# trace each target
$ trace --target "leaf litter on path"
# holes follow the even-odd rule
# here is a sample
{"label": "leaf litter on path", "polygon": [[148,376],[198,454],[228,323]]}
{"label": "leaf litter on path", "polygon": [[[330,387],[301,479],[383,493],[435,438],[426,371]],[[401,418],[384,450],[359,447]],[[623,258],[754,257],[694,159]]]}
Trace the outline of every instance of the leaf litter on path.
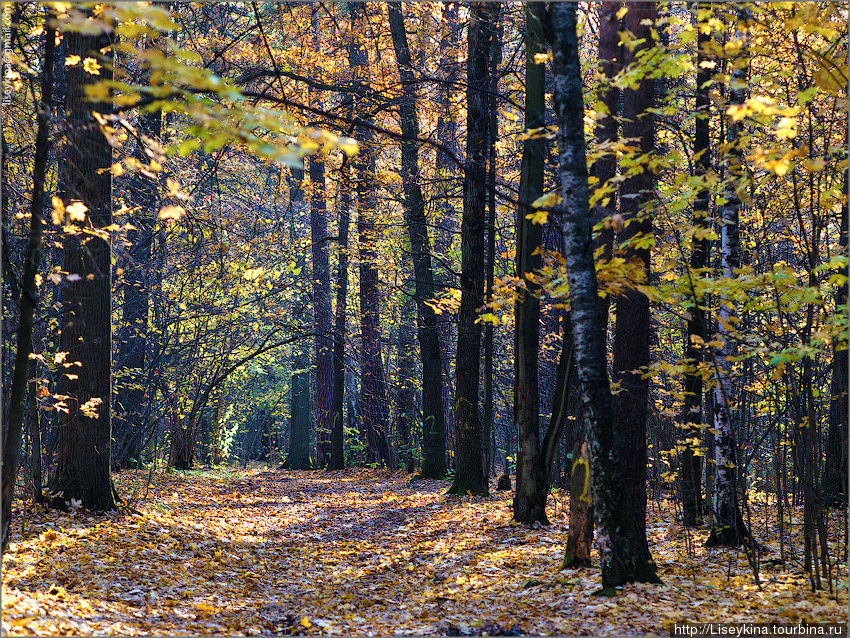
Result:
{"label": "leaf litter on path", "polygon": [[[498,492],[488,498],[446,497],[446,481],[411,481],[407,473],[349,468],[339,472],[281,472],[255,469],[155,473],[147,498],[135,504],[136,514],[91,515],[75,509],[66,514],[16,505],[13,538],[3,564],[3,628],[5,634],[71,635],[326,634],[575,635],[668,635],[672,622],[847,622],[846,565],[840,564],[833,573],[838,593],[810,592],[808,580],[793,569],[764,566],[761,589],[756,587],[743,553],[730,550],[707,550],[701,547],[705,532],[694,533],[690,555],[681,534],[674,533],[672,503],[650,508],[647,524],[651,549],[665,585],[627,585],[613,599],[590,596],[600,586],[598,569],[561,571],[568,517],[565,499],[556,499],[551,527],[529,528],[511,523],[510,493]],[[117,476],[119,491],[129,495],[143,486],[149,476],[145,471],[126,471]],[[836,520],[835,556],[842,537]],[[765,531],[772,529],[765,510]]]}

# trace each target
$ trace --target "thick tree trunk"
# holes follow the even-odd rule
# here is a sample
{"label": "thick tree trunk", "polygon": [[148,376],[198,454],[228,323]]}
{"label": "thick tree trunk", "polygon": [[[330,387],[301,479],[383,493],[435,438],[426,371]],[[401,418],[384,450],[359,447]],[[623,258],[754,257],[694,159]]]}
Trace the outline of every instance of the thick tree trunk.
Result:
{"label": "thick tree trunk", "polygon": [[[738,498],[737,446],[733,407],[734,399],[729,360],[734,354],[734,342],[727,328],[734,314],[734,309],[728,300],[721,299],[718,312],[718,337],[724,344],[713,354],[716,377],[713,397],[715,474],[712,531],[706,542],[707,546],[737,546],[749,539],[749,532],[741,515]],[[739,265],[739,218],[741,203],[736,188],[738,184],[731,182],[724,196],[726,201],[721,208],[721,264],[723,276],[730,279],[736,277],[735,271]],[[731,104],[742,104],[746,98],[745,78],[746,69],[738,68],[740,60],[733,60],[729,94]],[[736,148],[730,151],[726,179],[739,180],[745,173],[742,151]],[[741,134],[741,124],[731,119],[727,120],[726,139],[730,145],[736,145]],[[737,9],[738,21],[746,20],[745,10]],[[744,37],[737,26],[734,38]]]}
{"label": "thick tree trunk", "polygon": [[334,340],[333,359],[333,380],[334,384],[331,413],[331,452],[329,470],[342,470],[345,464],[344,451],[345,352],[347,299],[348,291],[348,243],[350,220],[350,184],[348,163],[345,159],[341,171],[341,183],[339,207],[339,238],[336,293],[336,315],[333,336]]}
{"label": "thick tree trunk", "polygon": [[591,469],[591,491],[598,534],[597,544],[601,560],[603,589],[608,589],[630,582],[658,582],[654,565],[644,554],[645,539],[636,534],[629,513],[624,506],[624,477],[620,472],[615,439],[613,401],[607,374],[606,357],[593,255],[584,133],[582,85],[578,48],[576,5],[572,3],[551,3],[550,8],[553,36],[553,66],[555,78],[555,102],[559,121],[558,144],[563,203],[562,226],[564,237],[564,256],[567,262],[570,307],[577,365],[585,413],[589,421],[588,445]]}
{"label": "thick tree trunk", "polygon": [[[331,463],[332,429],[331,411],[334,378],[331,292],[329,255],[328,251],[327,210],[325,187],[325,163],[319,155],[312,155],[309,162],[311,212],[310,216],[312,248],[312,277],[315,336],[315,414],[317,449],[316,459],[318,467],[325,467]],[[317,10],[312,10],[311,17],[314,44],[318,50],[320,36]],[[311,94],[311,103],[315,101]]]}
{"label": "thick tree trunk", "polygon": [[[310,454],[311,406],[310,394],[311,376],[309,369],[309,356],[303,343],[296,343],[293,347],[292,372],[290,384],[291,397],[290,424],[290,439],[287,457],[284,465],[288,469],[309,469],[313,466]],[[290,240],[293,245],[298,241],[298,229],[307,217],[303,188],[304,171],[302,167],[292,167],[289,182],[290,216],[291,223]],[[301,270],[305,264],[305,254],[299,250],[295,265]],[[303,311],[299,311],[296,316],[296,320],[303,320]],[[306,291],[301,290],[302,299],[306,302]]]}
{"label": "thick tree trunk", "polygon": [[[70,121],[88,123],[72,129],[67,138],[65,173],[67,204],[78,201],[87,207],[85,223],[76,222],[77,234],[66,233],[63,238],[63,271],[67,273],[59,292],[66,311],[61,320],[60,351],[68,353],[64,362],[74,364],[57,384],[57,394],[66,396],[67,411],[60,411],[57,424],[59,430],[57,468],[50,489],[64,501],[79,500],[85,508],[93,510],[112,510],[117,504],[110,474],[112,436],[111,307],[111,250],[108,231],[103,234],[91,233],[111,225],[111,148],[92,117],[93,112],[103,113],[112,109],[111,103],[89,101],[85,95],[84,86],[112,78],[111,59],[107,59],[98,76],[90,75],[79,65],[69,67],[67,103]],[[88,35],[68,32],[65,36],[68,54],[99,59],[113,54],[100,52],[111,45],[111,39],[107,34]]]}
{"label": "thick tree trunk", "polygon": [[[363,407],[363,423],[366,436],[367,452],[367,462],[380,464],[389,461],[389,451],[387,437],[388,410],[385,379],[381,347],[381,329],[380,312],[381,296],[379,280],[377,243],[381,232],[377,219],[377,205],[375,173],[376,153],[373,130],[361,126],[359,130],[360,151],[356,158],[358,216],[357,229],[360,259],[359,267],[360,283],[359,295],[360,301],[362,357],[361,362],[361,391]],[[355,76],[355,85],[364,90],[368,87],[370,68],[365,38],[369,28],[366,17],[366,4],[350,2],[349,7],[354,32],[349,49],[349,63]]]}
{"label": "thick tree trunk", "polygon": [[188,470],[194,468],[195,444],[195,437],[196,431],[194,419],[190,416],[185,419],[187,425],[183,426],[183,421],[174,410],[171,416],[171,443],[169,457],[169,465],[180,470]]}
{"label": "thick tree trunk", "polygon": [[[680,491],[683,510],[683,524],[687,527],[697,527],[703,515],[701,487],[701,457],[699,450],[701,435],[700,424],[704,422],[702,405],[703,385],[699,367],[704,360],[702,345],[707,339],[705,320],[704,300],[694,294],[685,336],[685,355],[692,367],[685,375],[684,384],[685,399],[683,411],[684,421],[684,449],[682,453]],[[706,84],[711,78],[711,69],[702,66],[711,57],[708,48],[710,36],[698,29],[697,43],[696,110],[694,141],[695,166],[698,176],[707,178],[711,166],[709,136],[710,103]],[[707,238],[700,234],[693,237],[690,265],[692,279],[700,276],[699,271],[708,265],[710,244]],[[711,224],[709,191],[701,188],[694,204],[693,223],[700,230],[708,230]],[[705,10],[705,3],[700,3],[697,10]]]}
{"label": "thick tree trunk", "polygon": [[330,447],[331,427],[330,418],[333,387],[333,361],[332,316],[330,284],[330,268],[327,241],[327,229],[325,191],[325,176],[324,161],[312,155],[309,162],[311,188],[310,193],[311,212],[312,274],[315,338],[315,407],[316,411],[317,465],[323,467],[330,463]]}
{"label": "thick tree trunk", "polygon": [[[647,561],[652,561],[646,537],[646,479],[647,449],[646,445],[649,383],[642,373],[649,362],[650,312],[648,297],[637,289],[630,289],[616,299],[616,322],[613,353],[613,380],[621,386],[614,398],[615,431],[620,467],[624,481],[624,505],[636,538]],[[647,206],[653,198],[654,173],[647,168],[627,178],[620,187],[620,210],[627,223],[618,239],[623,244],[639,235],[652,235],[652,220]],[[654,115],[648,111],[654,106],[654,80],[644,78],[636,88],[623,90],[623,138],[638,139],[639,154],[653,153],[654,148]],[[626,53],[624,64],[636,64],[640,52],[655,45],[650,31],[658,13],[655,1],[629,4],[624,27],[645,43]],[[650,252],[648,248],[627,248],[622,256],[627,260],[637,259],[648,280],[650,265]]]}
{"label": "thick tree trunk", "polygon": [[593,537],[593,511],[590,484],[590,467],[587,441],[583,441],[575,451],[571,469],[569,532],[563,566],[565,568],[591,567],[591,562],[590,554]]}
{"label": "thick tree trunk", "polygon": [[50,122],[53,93],[53,61],[55,42],[55,31],[48,25],[45,29],[45,48],[41,87],[41,103],[38,108],[35,150],[33,162],[33,186],[30,210],[31,219],[21,284],[20,310],[14,368],[9,396],[8,421],[4,420],[3,429],[2,474],[2,510],[0,516],[2,523],[2,535],[0,539],[0,554],[4,553],[9,540],[12,504],[20,461],[23,438],[23,424],[24,404],[30,373],[30,355],[33,349],[33,320],[38,304],[38,290],[35,282],[41,260],[45,181],[49,147]]}
{"label": "thick tree trunk", "polygon": [[[546,141],[540,134],[523,141],[518,209],[516,215],[517,239],[516,267],[517,277],[526,285],[520,291],[515,308],[514,367],[516,388],[514,399],[514,417],[516,424],[518,445],[515,494],[513,504],[513,519],[526,524],[537,522],[548,524],[545,508],[548,485],[548,474],[540,447],[538,368],[540,305],[538,295],[539,287],[527,279],[526,275],[541,269],[541,258],[537,249],[542,245],[542,226],[531,222],[528,217],[533,211],[531,204],[543,194],[543,175]],[[527,131],[542,128],[545,124],[545,64],[535,62],[535,55],[546,51],[541,15],[545,9],[542,3],[529,3],[525,9],[525,40],[526,44],[525,81],[525,127]]]}
{"label": "thick tree trunk", "polygon": [[417,113],[417,99],[408,43],[400,3],[390,3],[388,7],[390,28],[403,91],[399,109],[400,126],[405,139],[401,143],[401,170],[405,193],[404,209],[413,262],[420,356],[422,361],[423,455],[421,477],[426,478],[441,478],[446,474],[445,453],[445,427],[443,399],[442,357],[437,317],[432,307],[426,302],[436,296],[431,257],[431,246],[423,196],[420,185],[418,146],[413,140],[419,136]]}
{"label": "thick tree trunk", "polygon": [[488,489],[479,408],[479,381],[481,357],[481,324],[478,320],[478,310],[484,302],[484,254],[486,183],[485,178],[487,127],[487,102],[489,46],[499,9],[494,3],[477,2],[470,4],[468,33],[466,170],[464,180],[464,205],[461,233],[462,270],[460,280],[461,300],[458,318],[458,334],[456,358],[455,425],[456,450],[455,455],[455,479],[449,493],[487,495]]}

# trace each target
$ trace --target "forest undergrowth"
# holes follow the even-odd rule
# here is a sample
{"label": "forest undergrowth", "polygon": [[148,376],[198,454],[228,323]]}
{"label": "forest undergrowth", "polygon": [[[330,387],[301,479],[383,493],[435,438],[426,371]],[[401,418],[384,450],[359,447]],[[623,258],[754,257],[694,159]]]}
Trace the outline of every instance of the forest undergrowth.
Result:
{"label": "forest undergrowth", "polygon": [[447,481],[410,481],[410,474],[378,470],[350,469],[337,472],[287,472],[260,468],[175,472],[124,471],[116,477],[119,492],[129,499],[135,494],[132,511],[96,516],[74,509],[66,514],[16,503],[14,539],[3,560],[3,631],[13,635],[377,634],[517,635],[522,634],[669,634],[672,622],[846,622],[847,598],[846,556],[839,552],[845,521],[833,513],[830,520],[834,591],[812,592],[802,569],[801,511],[794,510],[790,543],[795,553],[781,566],[773,494],[751,503],[751,523],[755,536],[771,550],[762,562],[758,587],[743,551],[704,548],[705,531],[687,532],[673,523],[676,508],[671,500],[650,501],[647,521],[648,537],[663,585],[628,585],[612,598],[592,597],[599,584],[598,568],[561,571],[568,520],[568,496],[550,495],[551,526],[531,528],[511,523],[510,492],[498,492],[487,498],[446,497]]}

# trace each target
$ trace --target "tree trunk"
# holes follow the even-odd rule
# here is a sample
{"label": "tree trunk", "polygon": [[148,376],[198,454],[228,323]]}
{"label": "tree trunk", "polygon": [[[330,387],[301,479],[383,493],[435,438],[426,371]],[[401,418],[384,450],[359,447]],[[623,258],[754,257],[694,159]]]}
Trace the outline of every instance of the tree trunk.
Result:
{"label": "tree trunk", "polygon": [[333,360],[334,385],[331,414],[331,453],[329,469],[334,470],[343,469],[345,464],[344,455],[344,421],[346,321],[348,286],[348,243],[350,220],[350,184],[348,163],[344,159],[340,179],[339,226],[338,233],[339,237],[336,298],[336,315],[333,335],[334,339]]}
{"label": "tree trunk", "polygon": [[423,196],[420,186],[418,146],[413,140],[419,136],[417,113],[417,99],[407,39],[400,3],[390,3],[388,7],[390,27],[403,91],[399,109],[400,126],[405,139],[401,143],[401,170],[405,193],[404,209],[413,262],[415,285],[415,298],[418,309],[417,319],[422,371],[423,441],[421,478],[441,478],[446,474],[445,453],[445,427],[443,399],[442,358],[437,316],[427,301],[435,297],[435,289],[431,258],[431,246]]}
{"label": "tree trunk", "polygon": [[186,426],[184,426],[175,409],[172,414],[171,419],[171,444],[169,458],[169,465],[180,470],[188,470],[194,468],[195,442],[195,435],[196,431],[194,419],[191,415],[185,418]]}
{"label": "tree trunk", "polygon": [[[545,508],[548,486],[547,473],[540,447],[538,368],[540,303],[538,296],[539,287],[525,276],[540,269],[542,260],[537,249],[542,245],[542,226],[527,218],[533,211],[531,204],[543,194],[543,175],[546,141],[540,136],[533,136],[523,141],[518,209],[516,215],[517,237],[516,269],[518,278],[526,286],[520,289],[515,308],[514,368],[515,374],[514,418],[516,423],[518,445],[515,494],[513,504],[514,520],[527,524],[537,522],[548,524]],[[545,64],[535,62],[535,55],[546,51],[541,15],[544,10],[542,3],[528,3],[525,10],[525,40],[526,44],[525,79],[525,127],[527,131],[542,128],[545,124]]]}
{"label": "tree trunk", "polygon": [[414,443],[412,439],[413,427],[416,420],[416,401],[415,396],[417,383],[415,379],[417,366],[415,359],[415,330],[416,300],[411,290],[405,290],[401,308],[402,315],[398,328],[397,372],[396,429],[398,444],[398,465],[411,473],[414,469]]}
{"label": "tree trunk", "polygon": [[[828,505],[836,507],[847,504],[848,449],[848,350],[845,343],[843,350],[833,350],[833,366],[831,383],[829,421],[826,448],[826,461],[824,470],[823,485],[824,502]],[[842,207],[839,243],[842,255],[847,253],[848,239],[848,216],[847,199]],[[836,313],[847,312],[848,294],[848,286],[845,278],[845,282],[836,292],[835,297]],[[844,193],[848,191],[848,172],[845,172]],[[841,273],[847,278],[848,272],[845,264]]]}
{"label": "tree trunk", "polygon": [[487,495],[488,491],[479,408],[479,381],[481,357],[481,325],[478,321],[478,310],[484,302],[484,252],[486,187],[485,176],[485,151],[488,132],[486,92],[489,86],[488,71],[490,40],[499,8],[494,3],[476,2],[470,5],[468,34],[466,167],[464,179],[464,203],[461,233],[462,261],[460,282],[461,300],[458,317],[458,334],[456,358],[455,425],[456,450],[455,457],[455,479],[449,493]]}
{"label": "tree trunk", "polygon": [[[713,396],[715,474],[712,531],[706,542],[706,546],[739,546],[749,538],[749,532],[740,513],[737,484],[738,479],[736,431],[732,408],[734,401],[729,360],[734,354],[734,343],[727,328],[734,313],[728,300],[720,299],[718,315],[718,337],[724,344],[713,354],[716,378]],[[726,202],[721,209],[721,265],[724,278],[734,278],[739,264],[739,216],[741,204],[737,191],[738,183],[731,183],[724,195]],[[742,104],[746,98],[746,68],[740,68],[739,59],[733,59],[731,84],[729,92],[731,104]],[[743,155],[739,147],[730,150],[727,179],[738,181],[744,177],[746,169],[743,163]],[[726,124],[726,141],[731,145],[737,145],[742,125],[730,118]],[[738,23],[747,19],[745,9],[736,9]],[[742,37],[742,31],[736,26],[735,37]]]}
{"label": "tree trunk", "polygon": [[593,536],[593,510],[590,486],[590,467],[587,441],[582,441],[580,445],[574,452],[574,458],[571,469],[570,502],[570,514],[567,545],[563,567],[568,568],[591,567],[591,561],[590,555]]}
{"label": "tree trunk", "polygon": [[312,155],[309,162],[311,187],[310,195],[311,211],[312,266],[313,299],[315,331],[316,382],[315,391],[316,411],[317,465],[322,467],[330,463],[330,406],[332,399],[333,384],[332,321],[332,314],[330,292],[330,269],[327,245],[327,230],[325,192],[325,177],[324,162]]}
{"label": "tree trunk", "polygon": [[[501,63],[502,53],[502,3],[496,3],[498,10],[493,22],[489,51],[489,83],[487,101],[488,138],[487,143],[487,252],[485,292],[485,299],[488,304],[492,301],[495,265],[496,193],[496,171],[498,131],[498,115],[496,101],[496,95],[498,88],[498,68]],[[485,472],[489,483],[491,461],[491,441],[493,430],[494,407],[493,402],[493,364],[494,326],[492,322],[487,322],[484,329],[484,391],[482,437],[485,450]]]}
{"label": "tree trunk", "polygon": [[35,153],[33,163],[33,186],[30,210],[31,222],[21,282],[20,315],[17,333],[17,344],[11,386],[9,394],[8,421],[4,420],[2,460],[2,510],[0,517],[2,524],[2,535],[0,539],[0,554],[4,553],[9,540],[11,517],[11,509],[20,461],[23,438],[23,424],[24,404],[30,373],[30,355],[33,350],[33,320],[38,304],[38,290],[35,282],[41,260],[45,181],[49,147],[50,122],[53,92],[53,61],[55,41],[55,32],[48,24],[45,29],[45,48],[41,87],[41,103],[38,108]]}
{"label": "tree trunk", "polygon": [[[701,434],[700,424],[705,422],[702,408],[703,384],[699,368],[703,360],[703,344],[707,339],[703,299],[694,293],[685,335],[685,356],[690,367],[684,378],[685,397],[683,410],[684,422],[684,448],[682,453],[680,491],[683,510],[683,524],[687,527],[697,527],[703,514],[701,487],[701,457],[699,453]],[[695,167],[698,175],[703,178],[707,178],[711,165],[709,142],[710,106],[707,83],[711,78],[711,69],[701,66],[709,61],[710,53],[707,48],[711,37],[698,28],[697,42],[696,111],[694,142]],[[710,243],[703,233],[693,236],[692,250],[690,262],[691,278],[699,277],[699,271],[708,265]],[[701,188],[694,203],[693,224],[699,231],[707,231],[711,226],[709,190]],[[705,2],[697,6],[697,12],[707,9]]]}
{"label": "tree trunk", "polygon": [[69,121],[89,123],[72,129],[67,137],[65,173],[67,203],[79,201],[87,207],[85,223],[75,222],[76,233],[63,235],[63,271],[68,273],[61,286],[62,305],[66,310],[61,319],[60,351],[67,352],[65,363],[72,364],[57,382],[57,394],[66,396],[67,411],[60,411],[57,422],[59,432],[57,469],[49,490],[59,495],[62,501],[79,500],[84,508],[98,511],[115,509],[116,496],[110,476],[112,403],[111,345],[111,251],[108,230],[101,234],[94,232],[111,225],[111,148],[91,116],[93,112],[103,113],[112,109],[111,103],[89,101],[84,92],[85,85],[111,80],[112,53],[101,54],[101,50],[111,45],[111,37],[105,34],[89,35],[68,32],[65,36],[68,54],[107,60],[98,76],[90,75],[79,65],[69,67],[67,102]]}
{"label": "tree trunk", "polygon": [[607,374],[606,355],[598,298],[598,288],[594,266],[584,133],[582,83],[578,49],[576,7],[575,3],[551,3],[550,8],[553,36],[553,66],[555,77],[555,103],[559,122],[558,141],[563,213],[561,217],[564,239],[564,254],[567,264],[572,329],[585,414],[589,421],[588,445],[591,469],[591,491],[598,534],[598,547],[601,561],[603,589],[610,589],[629,582],[659,582],[654,565],[644,554],[645,539],[636,534],[624,504],[625,479],[620,472],[615,441],[613,401]]}
{"label": "tree trunk", "polygon": [[[287,457],[284,465],[288,469],[310,469],[312,465],[310,454],[310,437],[311,421],[310,390],[311,374],[309,368],[309,356],[302,343],[296,343],[293,347],[292,372],[290,384],[291,395],[290,426],[290,443]],[[290,216],[291,223],[290,240],[293,245],[298,242],[298,231],[307,216],[303,188],[304,171],[302,167],[292,167],[289,182]],[[305,264],[305,254],[298,250],[295,266],[302,270]],[[303,311],[299,311],[295,316],[296,320],[303,320]],[[301,297],[306,297],[305,291],[301,290]]]}
{"label": "tree trunk", "polygon": [[[328,251],[327,212],[325,188],[325,164],[320,155],[311,155],[309,162],[311,212],[310,216],[312,248],[312,277],[315,336],[315,357],[316,361],[315,384],[315,393],[317,456],[317,467],[326,467],[331,461],[331,407],[333,391],[333,354],[332,317],[329,255]],[[314,45],[319,48],[318,12],[314,10],[311,15]]]}
{"label": "tree trunk", "polygon": [[[634,534],[647,561],[652,562],[646,537],[646,481],[647,449],[646,445],[649,390],[648,379],[643,378],[644,369],[649,363],[650,311],[648,297],[637,289],[629,289],[616,299],[616,322],[613,352],[613,380],[621,386],[614,398],[615,433],[620,467],[624,481],[623,503]],[[627,223],[619,237],[620,243],[625,243],[639,235],[652,235],[652,222],[648,205],[653,198],[654,173],[646,168],[640,172],[627,178],[620,187],[620,210]],[[642,79],[636,88],[623,90],[623,138],[638,139],[640,155],[654,152],[654,116],[649,111],[654,105],[654,80]],[[624,27],[645,42],[626,54],[624,64],[637,64],[641,52],[655,45],[650,31],[658,13],[655,1],[629,4]],[[650,265],[650,252],[648,248],[626,248],[622,257],[628,261],[637,259],[648,281]]]}
{"label": "tree trunk", "polygon": [[[139,173],[131,175],[134,204],[139,208],[133,219],[134,228],[128,230],[129,255],[124,264],[123,305],[122,328],[119,335],[118,360],[122,373],[117,395],[114,424],[113,464],[116,468],[141,466],[142,442],[148,427],[145,421],[145,373],[149,304],[149,290],[148,273],[153,237],[153,226],[159,201],[158,182]],[[142,113],[139,117],[140,133],[155,140],[161,136],[161,110],[150,113]],[[136,150],[136,158],[144,163],[148,161],[144,146],[140,143]]]}
{"label": "tree trunk", "polygon": [[[460,146],[458,140],[458,128],[453,101],[457,90],[455,84],[459,79],[459,65],[458,60],[461,26],[458,15],[459,3],[455,1],[441,2],[440,68],[444,81],[439,84],[439,113],[436,130],[437,139],[441,145],[460,157]],[[460,184],[458,168],[447,153],[436,150],[436,166],[440,187],[436,196],[433,224],[435,228],[434,244],[436,254],[450,260],[457,228],[457,214],[452,199],[458,192]],[[443,390],[442,394],[444,417],[448,436],[453,436],[448,425],[454,423],[454,386],[451,365],[455,355],[454,317],[449,313],[443,313],[436,318],[440,340]],[[435,284],[438,292],[442,292],[456,285],[455,274],[444,267],[435,269]]]}
{"label": "tree trunk", "polygon": [[[359,130],[360,151],[356,158],[357,181],[358,219],[357,226],[360,261],[359,266],[362,358],[361,363],[361,390],[363,406],[363,419],[367,442],[367,463],[385,464],[389,459],[387,436],[388,411],[385,379],[381,349],[380,294],[377,245],[381,230],[378,225],[375,171],[376,153],[373,130],[361,126]],[[366,3],[348,3],[354,32],[349,49],[349,63],[355,76],[355,85],[364,91],[368,86],[370,67],[365,37],[368,32],[368,22],[366,18]]]}

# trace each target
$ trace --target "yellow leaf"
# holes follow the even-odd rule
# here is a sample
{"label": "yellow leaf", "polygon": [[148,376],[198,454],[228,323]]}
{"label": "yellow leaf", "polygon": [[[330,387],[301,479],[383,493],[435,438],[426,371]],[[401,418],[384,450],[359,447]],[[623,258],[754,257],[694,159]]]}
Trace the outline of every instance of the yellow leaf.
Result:
{"label": "yellow leaf", "polygon": [[337,146],[349,157],[351,157],[357,154],[359,150],[359,145],[354,139],[346,137],[340,137],[337,142]]}
{"label": "yellow leaf", "polygon": [[71,221],[85,221],[85,214],[88,209],[82,202],[76,202],[68,206],[66,209],[70,216]]}
{"label": "yellow leaf", "polygon": [[52,207],[51,217],[54,225],[60,225],[63,223],[65,214],[65,208],[62,200],[54,196],[51,200],[53,209]]}
{"label": "yellow leaf", "polygon": [[312,625],[308,617],[304,616],[305,617],[302,617],[299,624],[305,628],[310,628]]}
{"label": "yellow leaf", "polygon": [[159,219],[164,220],[176,220],[180,218],[185,213],[185,209],[181,206],[169,205],[162,208],[159,213]]}
{"label": "yellow leaf", "polygon": [[81,58],[79,55],[69,55],[68,57],[67,55],[65,62],[65,66],[73,66],[79,63],[79,62]]}
{"label": "yellow leaf", "polygon": [[83,60],[83,69],[88,73],[92,75],[99,75],[100,73],[101,66],[94,58],[88,57]]}

